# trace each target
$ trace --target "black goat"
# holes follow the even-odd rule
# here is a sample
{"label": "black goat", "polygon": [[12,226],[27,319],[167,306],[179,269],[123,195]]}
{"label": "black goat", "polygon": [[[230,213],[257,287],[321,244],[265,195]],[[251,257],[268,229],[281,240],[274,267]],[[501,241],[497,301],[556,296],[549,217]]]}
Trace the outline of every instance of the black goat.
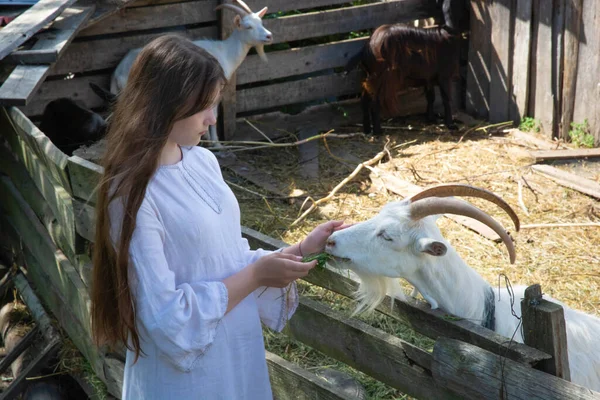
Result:
{"label": "black goat", "polygon": [[105,135],[107,125],[105,120],[98,114],[69,98],[59,98],[48,103],[44,111],[40,125],[40,129],[61,151],[70,156],[74,150],[83,145],[90,145],[99,140]]}

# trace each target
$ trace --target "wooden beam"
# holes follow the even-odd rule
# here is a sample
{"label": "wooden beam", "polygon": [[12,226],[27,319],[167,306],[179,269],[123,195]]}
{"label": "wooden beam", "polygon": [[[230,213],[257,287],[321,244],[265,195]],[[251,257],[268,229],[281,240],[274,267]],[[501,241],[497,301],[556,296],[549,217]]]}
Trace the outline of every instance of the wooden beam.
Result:
{"label": "wooden beam", "polygon": [[56,17],[66,8],[75,2],[75,0],[41,0],[21,14],[0,31],[0,60],[24,43],[36,33],[45,25]]}
{"label": "wooden beam", "polygon": [[68,173],[71,181],[73,192],[73,196],[83,200],[85,203],[96,204],[97,195],[96,191],[101,176],[103,172],[103,168],[95,163],[88,161],[77,156],[71,156],[68,160]]}
{"label": "wooden beam", "polygon": [[59,333],[54,326],[38,297],[31,287],[23,274],[19,272],[12,279],[19,294],[35,321],[45,339],[49,341],[59,336]]}
{"label": "wooden beam", "polygon": [[552,355],[552,359],[541,361],[535,368],[566,380],[571,381],[568,355],[566,325],[563,307],[558,304],[547,301],[542,298],[542,292],[539,283],[528,287],[525,291],[524,297],[521,301],[523,332],[524,341],[527,345],[545,352]]}
{"label": "wooden beam", "polygon": [[552,28],[553,0],[533,0],[534,7],[533,18],[536,45],[533,49],[535,55],[532,60],[535,66],[531,73],[530,102],[530,114],[540,121],[542,131],[547,138],[551,139],[553,136],[553,131],[554,101],[552,89],[552,66],[553,62],[552,57]]}
{"label": "wooden beam", "polygon": [[[460,340],[467,340],[475,345],[527,365],[534,365],[541,360],[548,359],[550,355],[516,342],[509,343],[506,338],[469,321],[452,318],[440,310],[432,310],[428,304],[418,301],[409,299],[405,302],[395,300],[393,306],[390,297],[386,296],[385,300],[375,309],[409,325],[416,331],[424,335],[435,339],[441,336],[451,337]],[[304,280],[353,299],[358,286],[357,282],[337,272],[324,268],[312,269]],[[272,250],[289,246],[283,242],[246,227],[242,227],[242,234],[249,242],[252,249],[260,248]]]}
{"label": "wooden beam", "polygon": [[470,344],[447,338],[441,338],[435,344],[433,354],[433,365],[432,369],[434,380],[438,385],[442,385],[459,394],[461,398],[476,400],[495,400],[502,399],[527,400],[533,399],[556,400],[587,400],[598,399],[600,394],[591,390],[521,364],[479,348]]}
{"label": "wooden beam", "polygon": [[433,399],[457,399],[452,393],[435,383],[426,367],[431,361],[431,355],[421,349],[358,320],[346,318],[340,313],[309,299],[301,297],[299,305],[294,315],[287,324],[292,337],[331,357],[336,359],[414,397]]}
{"label": "wooden beam", "polygon": [[34,94],[42,84],[45,78],[49,74],[50,67],[43,65],[17,65],[0,88],[0,106],[23,106],[27,105]]}
{"label": "wooden beam", "polygon": [[333,384],[324,380],[292,363],[287,361],[273,353],[266,351],[266,357],[270,380],[274,398],[281,400],[309,400],[318,399],[329,400],[354,399],[354,397],[349,397]]}
{"label": "wooden beam", "polygon": [[470,0],[470,26],[466,97],[466,109],[468,113],[480,118],[487,119],[489,115],[490,107],[489,100],[491,75],[490,70],[491,42],[491,33],[490,2],[483,2],[479,0]]}
{"label": "wooden beam", "polygon": [[273,33],[274,43],[281,43],[316,37],[362,30],[373,28],[384,24],[409,22],[419,19],[438,16],[439,11],[436,0],[399,0],[395,1],[378,2],[365,5],[315,12],[264,20],[263,25]]}
{"label": "wooden beam", "polygon": [[347,76],[341,73],[335,74],[318,76],[307,79],[298,80],[245,89],[237,91],[237,113],[260,110],[264,110],[291,104],[307,102],[312,100],[323,99],[329,97],[356,94],[360,92],[361,88],[361,78],[362,74],[359,70],[350,72]]}
{"label": "wooden beam", "polygon": [[[242,64],[237,71],[237,85],[241,85],[256,82],[265,81],[330,69],[336,67],[345,66],[349,59],[361,50],[368,38],[358,38],[324,44],[268,53],[269,64],[267,64],[256,55],[249,55]],[[269,67],[277,64],[277,68]]]}
{"label": "wooden beam", "polygon": [[[235,134],[236,124],[237,103],[236,86],[237,84],[236,71],[233,71],[222,91],[222,99],[219,108],[219,115],[218,136],[227,141],[232,140]],[[219,11],[219,36],[222,41],[230,36],[235,29],[233,22],[233,12],[224,10]]]}
{"label": "wooden beam", "polygon": [[573,149],[563,150],[529,151],[530,155],[534,158],[536,163],[544,161],[562,160],[571,159],[581,159],[600,158],[600,149]]}
{"label": "wooden beam", "polygon": [[[144,7],[124,7],[121,12],[115,13],[108,17],[100,24],[94,24],[81,31],[77,38],[79,38],[109,34],[126,33],[138,31],[196,24],[216,21],[217,13],[214,9],[219,4],[219,0],[207,0],[199,1],[195,1],[179,2],[175,3],[151,5]],[[136,5],[136,1],[131,5]]]}
{"label": "wooden beam", "polygon": [[39,326],[35,325],[15,346],[12,350],[5,355],[0,362],[0,374],[4,374],[6,371],[17,358],[33,343],[39,333]]}
{"label": "wooden beam", "polygon": [[600,200],[600,184],[593,181],[548,165],[532,165],[532,170],[549,178],[561,185],[580,192]]}
{"label": "wooden beam", "polygon": [[509,118],[517,124],[527,115],[528,105],[528,97],[530,73],[530,58],[532,18],[532,0],[516,0],[514,20],[515,20],[515,28],[512,52],[512,71],[511,94],[509,113]]}
{"label": "wooden beam", "polygon": [[511,19],[511,2],[494,0],[490,7],[491,21],[491,52],[490,69],[491,74],[489,100],[490,107],[489,114],[489,118],[490,122],[494,123],[507,121],[509,116],[509,103],[511,83],[510,53]]}
{"label": "wooden beam", "polygon": [[89,7],[75,7],[67,8],[52,24],[48,29],[37,35],[35,44],[30,49],[24,50],[17,50],[7,56],[3,61],[10,63],[21,64],[50,64],[57,61],[77,34],[81,28],[91,16],[94,10],[94,6]]}
{"label": "wooden beam", "polygon": [[582,22],[582,8],[583,0],[574,0],[566,2],[565,17],[564,34],[563,85],[561,126],[560,128],[559,137],[564,140],[569,140],[569,133],[573,120],[573,116],[575,105],[575,98],[578,70],[578,65],[579,45]]}

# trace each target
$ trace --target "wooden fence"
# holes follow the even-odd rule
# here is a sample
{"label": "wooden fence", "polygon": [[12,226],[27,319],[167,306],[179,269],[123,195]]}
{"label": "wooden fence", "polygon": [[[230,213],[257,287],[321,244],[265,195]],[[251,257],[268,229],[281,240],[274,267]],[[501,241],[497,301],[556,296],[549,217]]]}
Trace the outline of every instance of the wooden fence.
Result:
{"label": "wooden fence", "polygon": [[471,0],[471,27],[466,106],[468,112],[498,122],[509,120],[519,121],[526,116],[538,119],[545,136],[568,139],[571,122],[582,123],[587,119],[590,132],[594,137],[596,145],[600,144],[600,48],[600,3],[596,0],[499,0],[489,1]]}
{"label": "wooden fence", "polygon": [[[434,352],[427,351],[308,298],[301,298],[299,308],[289,323],[289,333],[293,338],[378,380],[419,399],[497,399],[503,390],[510,398],[579,399],[598,398],[599,394],[547,373],[568,378],[568,365],[565,361],[564,321],[561,307],[542,301],[538,305],[526,298],[522,304],[524,315],[532,315],[531,321],[544,321],[543,340],[536,344],[541,350],[516,343],[468,321],[452,318],[418,301],[395,301],[392,308],[389,297],[376,309],[392,318],[406,322],[416,331],[435,340]],[[91,266],[88,254],[94,231],[94,189],[102,172],[99,166],[75,156],[68,157],[57,149],[20,110],[14,107],[0,109],[0,228],[10,236],[13,250],[23,258],[28,277],[39,296],[112,394],[118,398],[121,393],[124,363],[124,351],[113,353],[92,346],[90,330],[90,284]],[[307,371],[270,354],[267,358],[274,392],[279,399],[345,398],[336,388]],[[304,280],[350,298],[357,286],[357,282],[325,268],[313,270]],[[254,248],[274,249],[287,245],[244,227],[243,234]],[[536,343],[538,327],[524,319],[526,332],[533,332],[531,342]],[[533,287],[530,294],[534,299],[537,294]]]}
{"label": "wooden fence", "polygon": [[[357,101],[334,106],[328,105],[297,116],[273,112],[286,106],[300,106],[355,97],[360,91],[360,71],[356,70],[344,75],[341,69],[366,41],[365,37],[351,38],[358,32],[366,32],[384,23],[407,22],[422,18],[438,17],[442,14],[437,0],[366,1],[355,7],[347,0],[304,0],[291,2],[286,0],[249,1],[250,6],[257,10],[264,6],[269,6],[269,13],[262,23],[273,33],[274,43],[267,47],[269,62],[265,63],[255,54],[249,55],[232,78],[224,97],[221,110],[224,139],[244,139],[262,137],[239,117],[253,117],[268,136],[275,136],[286,130],[297,130],[303,126],[313,125],[317,119],[331,125],[346,121],[358,121],[361,116]],[[228,36],[234,14],[229,9],[217,13],[214,9],[222,0],[137,0],[129,4],[118,13],[106,18],[101,22],[80,30],[55,64],[48,66],[21,65],[15,77],[15,91],[0,97],[0,105],[18,105],[28,117],[35,120],[41,115],[47,103],[59,97],[70,97],[80,100],[89,107],[95,109],[107,106],[89,87],[90,82],[108,89],[112,71],[128,50],[142,46],[154,38],[167,32],[175,32],[191,38],[220,38]],[[421,90],[406,92],[403,113],[425,112],[425,100]],[[39,83],[23,85],[23,80]]]}

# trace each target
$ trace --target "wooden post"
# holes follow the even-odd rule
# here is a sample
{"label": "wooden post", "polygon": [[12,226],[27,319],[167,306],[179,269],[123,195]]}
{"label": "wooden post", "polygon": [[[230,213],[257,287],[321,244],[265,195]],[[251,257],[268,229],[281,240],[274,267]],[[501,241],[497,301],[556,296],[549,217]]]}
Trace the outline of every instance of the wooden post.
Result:
{"label": "wooden post", "polygon": [[553,359],[541,361],[535,368],[564,379],[570,381],[570,372],[568,358],[566,328],[563,309],[560,305],[542,299],[542,292],[539,283],[526,288],[525,297],[521,302],[523,331],[523,335],[525,344],[545,352],[553,356]]}
{"label": "wooden post", "polygon": [[[236,120],[236,73],[234,72],[222,92],[222,98],[219,109],[218,135],[221,140],[232,140],[235,134]],[[221,40],[225,39],[234,31],[232,13],[221,9],[219,19],[219,35]]]}
{"label": "wooden post", "polygon": [[475,0],[470,0],[471,15],[470,19],[471,31],[469,39],[469,50],[466,89],[466,109],[468,113],[477,117],[488,118],[489,112],[490,71],[489,67],[490,63],[490,49],[491,31],[490,27],[491,23],[488,2],[484,2]]}
{"label": "wooden post", "polygon": [[579,39],[582,20],[582,4],[583,0],[573,0],[566,3],[564,30],[563,86],[562,101],[562,110],[561,123],[559,135],[561,139],[568,140],[571,123],[573,120],[573,115],[575,104],[575,93],[577,80],[579,45]]}

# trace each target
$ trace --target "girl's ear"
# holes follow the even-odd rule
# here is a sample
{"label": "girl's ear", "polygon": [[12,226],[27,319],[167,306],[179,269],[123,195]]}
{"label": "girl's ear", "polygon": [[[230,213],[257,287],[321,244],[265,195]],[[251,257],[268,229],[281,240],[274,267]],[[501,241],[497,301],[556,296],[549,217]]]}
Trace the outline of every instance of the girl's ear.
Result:
{"label": "girl's ear", "polygon": [[239,29],[241,26],[241,17],[238,15],[237,14],[234,18],[234,23],[235,27]]}

